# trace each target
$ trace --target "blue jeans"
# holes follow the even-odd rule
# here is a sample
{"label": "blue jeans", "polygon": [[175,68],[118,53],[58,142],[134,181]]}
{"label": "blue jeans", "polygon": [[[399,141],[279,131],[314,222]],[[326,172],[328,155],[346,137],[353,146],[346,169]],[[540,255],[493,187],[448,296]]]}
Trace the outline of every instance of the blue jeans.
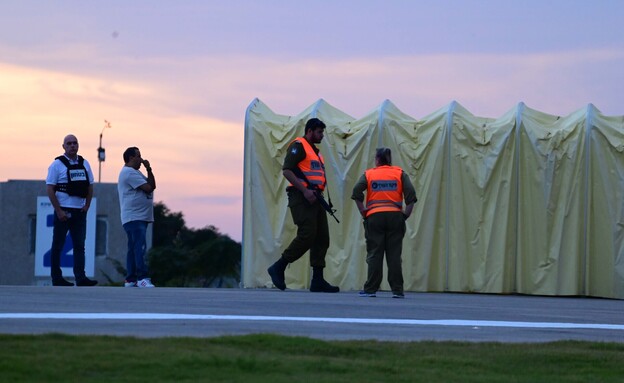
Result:
{"label": "blue jeans", "polygon": [[128,238],[127,264],[127,272],[126,281],[133,282],[143,279],[147,277],[147,269],[145,264],[144,257],[146,250],[146,234],[148,222],[144,221],[131,221],[124,224],[123,226]]}
{"label": "blue jeans", "polygon": [[73,246],[73,272],[76,280],[85,279],[85,248],[86,226],[86,217],[87,213],[83,212],[79,209],[69,208],[61,208],[71,215],[66,221],[60,221],[56,214],[54,214],[53,240],[51,250],[51,276],[53,280],[58,280],[62,278],[62,272],[60,262],[61,253],[64,247],[67,234],[69,230]]}

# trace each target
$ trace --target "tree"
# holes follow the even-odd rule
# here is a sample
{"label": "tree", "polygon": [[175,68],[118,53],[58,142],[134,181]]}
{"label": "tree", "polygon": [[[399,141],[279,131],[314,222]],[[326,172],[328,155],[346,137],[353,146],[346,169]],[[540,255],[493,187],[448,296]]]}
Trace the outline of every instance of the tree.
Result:
{"label": "tree", "polygon": [[175,287],[236,287],[240,280],[241,252],[241,244],[233,240],[228,236],[220,233],[216,227],[208,226],[201,229],[190,229],[186,227],[182,213],[172,212],[161,201],[155,205],[154,216],[154,244],[148,255],[151,275],[157,285]]}
{"label": "tree", "polygon": [[185,229],[185,221],[181,212],[176,212],[178,213],[171,212],[163,202],[157,202],[154,206],[154,215],[153,236],[152,247],[158,247],[172,245],[182,230]]}

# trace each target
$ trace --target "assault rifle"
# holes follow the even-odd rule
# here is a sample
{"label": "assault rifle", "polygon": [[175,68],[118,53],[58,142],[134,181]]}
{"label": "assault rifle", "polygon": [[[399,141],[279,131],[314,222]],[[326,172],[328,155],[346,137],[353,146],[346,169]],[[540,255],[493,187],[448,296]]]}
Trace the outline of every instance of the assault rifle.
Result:
{"label": "assault rifle", "polygon": [[300,169],[295,169],[297,170],[292,170],[295,175],[306,182],[308,185],[308,189],[313,191],[318,201],[327,213],[335,219],[337,223],[341,223],[340,222],[334,213],[338,210],[333,209],[333,205],[331,202],[331,197],[329,204],[322,195],[322,191],[315,185],[310,182]]}
{"label": "assault rifle", "polygon": [[[326,210],[328,214],[334,218],[337,222],[337,223],[341,223],[340,222],[334,213],[338,210],[334,209],[332,204],[327,202],[324,198],[321,191],[315,186],[312,187],[307,187],[312,190],[313,190],[318,201],[322,207]],[[310,185],[310,183],[307,184]]]}

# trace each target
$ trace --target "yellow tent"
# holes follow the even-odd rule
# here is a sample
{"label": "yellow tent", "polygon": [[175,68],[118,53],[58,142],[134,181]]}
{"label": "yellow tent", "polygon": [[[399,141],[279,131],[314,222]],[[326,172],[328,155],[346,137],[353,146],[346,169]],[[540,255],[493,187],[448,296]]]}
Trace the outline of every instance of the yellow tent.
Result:
{"label": "yellow tent", "polygon": [[[245,135],[242,284],[246,287],[271,287],[271,281],[266,271],[292,239],[296,230],[287,207],[285,191],[287,183],[280,172],[286,148],[293,139],[303,135],[303,128],[308,118],[319,117],[328,127],[320,148],[325,158],[329,189],[340,223],[329,218],[331,242],[327,257],[326,279],[344,290],[360,290],[366,278],[365,245],[362,222],[354,202],[350,199],[352,188],[365,169],[372,167],[375,148],[383,146],[393,149],[393,163],[406,170],[416,187],[418,202],[407,224],[407,232],[403,244],[403,271],[406,291],[434,291],[560,295],[577,295],[624,298],[624,118],[603,116],[592,104],[565,117],[549,115],[529,108],[521,103],[499,118],[476,117],[456,102],[417,120],[405,114],[387,100],[363,118],[356,119],[320,100],[296,116],[277,115],[257,98],[248,106],[245,123]],[[310,278],[308,255],[287,268],[286,281],[289,288],[308,288]],[[384,280],[383,289],[390,288]]]}

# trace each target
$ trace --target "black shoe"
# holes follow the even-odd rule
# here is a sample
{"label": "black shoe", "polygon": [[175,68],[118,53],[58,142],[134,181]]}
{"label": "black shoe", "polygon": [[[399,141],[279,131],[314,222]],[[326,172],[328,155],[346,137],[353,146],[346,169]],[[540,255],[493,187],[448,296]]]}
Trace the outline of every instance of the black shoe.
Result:
{"label": "black shoe", "polygon": [[333,286],[323,279],[319,279],[319,280],[312,279],[310,289],[311,292],[318,292],[335,293],[339,292],[339,287],[337,286]]}
{"label": "black shoe", "polygon": [[285,290],[286,288],[284,270],[279,271],[281,270],[280,269],[276,262],[266,270],[271,277],[272,281],[275,286],[276,287],[281,290]]}
{"label": "black shoe", "polygon": [[55,286],[74,286],[74,284],[68,281],[61,277],[61,278],[52,280],[52,285]]}
{"label": "black shoe", "polygon": [[76,281],[76,285],[79,286],[94,286],[98,284],[98,281],[94,280],[91,280],[86,277],[85,277]]}

